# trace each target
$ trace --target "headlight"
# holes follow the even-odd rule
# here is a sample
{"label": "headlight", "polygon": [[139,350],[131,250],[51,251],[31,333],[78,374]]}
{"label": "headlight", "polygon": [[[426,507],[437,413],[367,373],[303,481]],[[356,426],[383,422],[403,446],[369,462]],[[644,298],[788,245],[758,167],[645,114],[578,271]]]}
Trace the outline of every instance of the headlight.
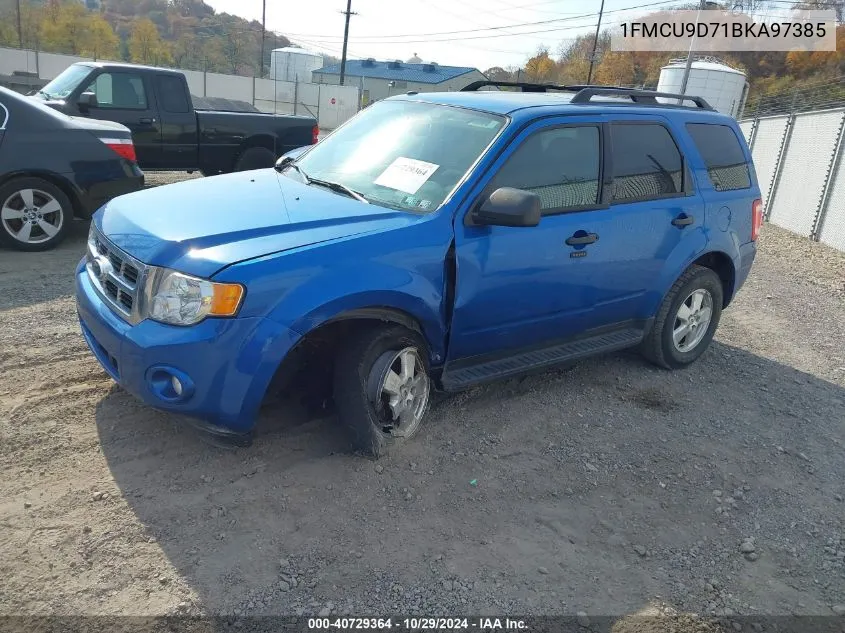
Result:
{"label": "headlight", "polygon": [[239,284],[213,282],[168,269],[152,267],[148,277],[146,294],[148,298],[146,316],[160,322],[177,325],[194,325],[209,316],[227,317],[236,315],[244,294],[244,288]]}

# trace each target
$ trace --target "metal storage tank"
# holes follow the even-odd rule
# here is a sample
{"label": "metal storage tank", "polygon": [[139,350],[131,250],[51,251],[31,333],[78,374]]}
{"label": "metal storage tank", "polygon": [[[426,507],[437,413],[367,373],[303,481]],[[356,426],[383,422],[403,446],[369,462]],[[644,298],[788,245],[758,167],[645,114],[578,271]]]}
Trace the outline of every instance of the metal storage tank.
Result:
{"label": "metal storage tank", "polygon": [[322,54],[311,52],[301,48],[291,47],[273,49],[271,53],[270,78],[282,81],[312,82],[312,72],[322,67],[324,63]]}
{"label": "metal storage tank", "polygon": [[[748,92],[748,83],[744,73],[727,65],[713,57],[701,57],[694,60],[691,66],[687,85],[686,94],[702,97],[718,111],[737,118],[741,115]],[[672,60],[661,69],[657,90],[663,92],[680,93],[686,64],[686,58]]]}

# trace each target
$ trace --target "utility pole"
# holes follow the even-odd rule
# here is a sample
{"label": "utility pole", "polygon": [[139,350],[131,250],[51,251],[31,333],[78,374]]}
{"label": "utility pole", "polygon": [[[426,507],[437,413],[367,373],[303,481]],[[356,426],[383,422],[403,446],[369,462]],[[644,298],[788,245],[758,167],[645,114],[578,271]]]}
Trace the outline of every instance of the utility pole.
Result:
{"label": "utility pole", "polygon": [[16,0],[17,22],[17,26],[19,41],[19,47],[23,50],[22,26],[21,15],[21,0]]}
{"label": "utility pole", "polygon": [[[680,93],[680,94],[685,96],[692,62],[693,60],[695,37],[695,33],[692,38],[684,71]],[[696,19],[696,33],[697,31],[697,27],[700,17],[700,12],[706,9],[708,4],[707,0],[700,0],[700,3]],[[682,103],[684,99],[678,99],[678,104]]]}
{"label": "utility pole", "polygon": [[604,0],[602,0],[596,29],[593,47],[591,56],[589,69],[588,73],[587,84],[591,84],[594,64],[596,57],[597,46],[603,14],[604,4]]}
{"label": "utility pole", "polygon": [[350,16],[358,14],[351,11],[351,0],[347,0],[347,7],[346,11],[341,13],[345,14],[345,24],[341,63],[339,84],[344,85],[347,56],[348,33],[349,33]]}
{"label": "utility pole", "polygon": [[262,0],[262,27],[261,40],[259,64],[258,69],[259,77],[263,77],[264,52],[265,48],[266,26],[266,0]]}

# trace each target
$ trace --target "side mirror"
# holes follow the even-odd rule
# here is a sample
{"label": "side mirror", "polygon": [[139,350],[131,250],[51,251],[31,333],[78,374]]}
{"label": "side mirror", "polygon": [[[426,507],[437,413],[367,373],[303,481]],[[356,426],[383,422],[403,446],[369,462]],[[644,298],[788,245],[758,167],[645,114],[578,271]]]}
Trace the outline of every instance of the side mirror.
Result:
{"label": "side mirror", "polygon": [[520,227],[533,227],[539,224],[541,216],[541,201],[538,195],[528,191],[507,187],[496,189],[472,214],[471,219],[474,224],[485,225]]}
{"label": "side mirror", "polygon": [[98,107],[98,101],[95,93],[91,92],[84,92],[78,97],[77,104],[81,112],[85,112],[89,109]]}

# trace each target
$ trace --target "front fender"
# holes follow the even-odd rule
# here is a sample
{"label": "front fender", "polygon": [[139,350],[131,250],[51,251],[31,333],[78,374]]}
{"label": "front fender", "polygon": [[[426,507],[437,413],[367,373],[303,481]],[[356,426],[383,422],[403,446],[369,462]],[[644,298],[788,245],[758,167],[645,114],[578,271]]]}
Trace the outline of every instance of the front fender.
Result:
{"label": "front fender", "polygon": [[399,311],[414,319],[418,324],[430,350],[432,364],[439,364],[445,356],[445,317],[443,313],[443,281],[431,280],[413,271],[369,262],[361,265],[353,272],[346,270],[326,270],[285,293],[284,297],[269,315],[270,319],[282,324],[303,336],[327,322],[342,317],[345,313],[370,308],[385,308]]}

